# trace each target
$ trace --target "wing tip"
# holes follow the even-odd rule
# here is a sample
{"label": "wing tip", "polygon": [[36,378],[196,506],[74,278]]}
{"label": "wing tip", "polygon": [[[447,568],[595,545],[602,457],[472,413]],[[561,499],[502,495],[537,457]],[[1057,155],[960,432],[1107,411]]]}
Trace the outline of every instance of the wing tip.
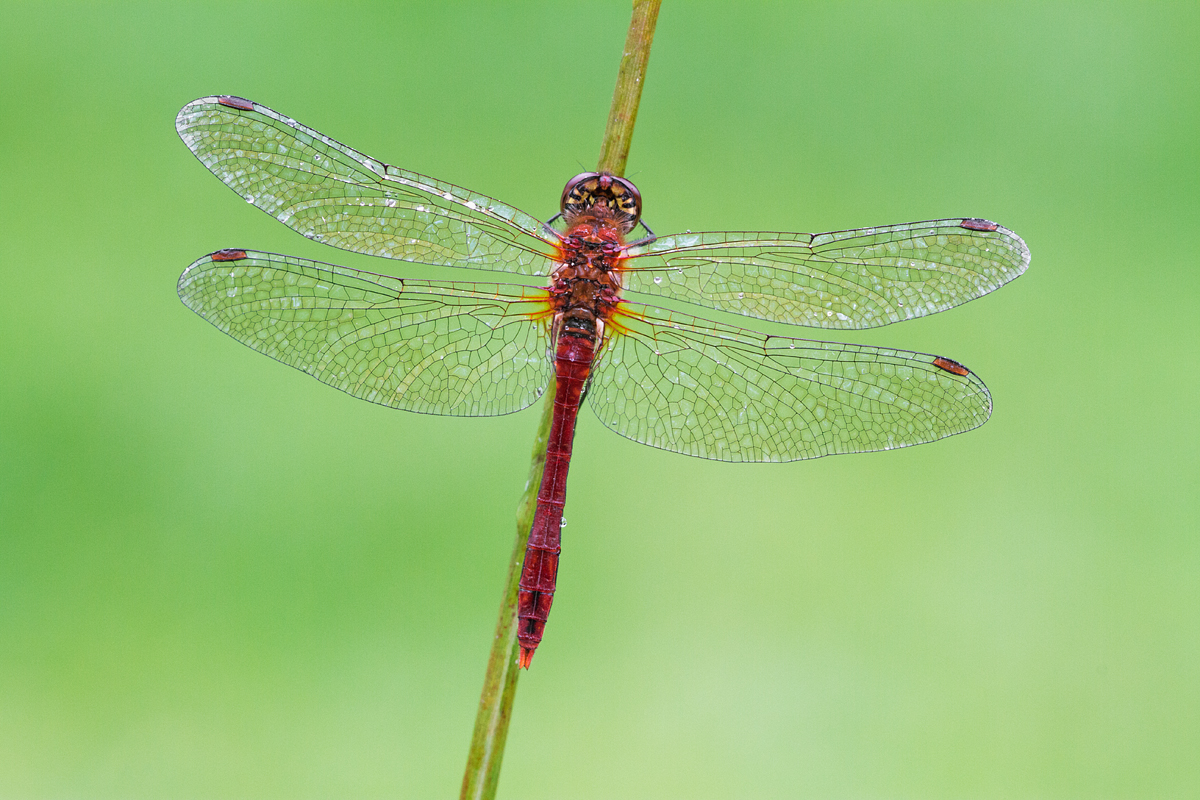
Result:
{"label": "wing tip", "polygon": [[176,117],[176,129],[182,137],[190,124],[190,113],[202,107],[218,105],[237,110],[246,111],[257,111],[261,108],[253,101],[234,95],[212,95],[198,98],[186,104],[181,108]]}
{"label": "wing tip", "polygon": [[1006,277],[1005,283],[1023,274],[1028,268],[1031,258],[1029,249],[1023,238],[1014,231],[998,223],[982,218],[960,218],[959,227],[968,230],[988,233],[994,231],[1010,241],[1020,255],[1019,263],[1014,263],[1011,275]]}
{"label": "wing tip", "polygon": [[212,263],[231,262],[245,259],[251,257],[250,253],[244,249],[224,248],[201,257],[185,268],[177,283],[177,292],[185,304],[193,309],[193,305],[189,301],[185,289],[194,279],[194,275]]}

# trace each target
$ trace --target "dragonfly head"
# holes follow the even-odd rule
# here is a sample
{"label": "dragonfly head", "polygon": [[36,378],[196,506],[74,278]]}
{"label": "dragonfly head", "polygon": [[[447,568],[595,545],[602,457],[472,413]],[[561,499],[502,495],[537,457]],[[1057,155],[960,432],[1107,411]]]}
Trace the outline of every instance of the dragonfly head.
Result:
{"label": "dragonfly head", "polygon": [[639,190],[628,180],[607,173],[585,172],[577,175],[568,181],[562,193],[561,214],[569,222],[583,214],[596,211],[601,206],[609,211],[623,234],[629,233],[636,226],[641,214],[641,199]]}

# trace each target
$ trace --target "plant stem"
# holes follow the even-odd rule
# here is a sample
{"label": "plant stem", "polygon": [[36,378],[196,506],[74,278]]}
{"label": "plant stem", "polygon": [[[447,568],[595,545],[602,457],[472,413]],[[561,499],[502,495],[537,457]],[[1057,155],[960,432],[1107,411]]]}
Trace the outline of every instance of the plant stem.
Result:
{"label": "plant stem", "polygon": [[[555,383],[552,379],[546,393],[542,417],[535,439],[527,484],[518,507],[516,538],[485,678],[460,796],[464,800],[491,800],[495,796],[518,678],[517,601],[519,580],[545,462],[546,448],[554,406]],[[632,17],[622,58],[599,161],[599,169],[620,176],[624,173],[656,21],[661,0],[634,0]]]}
{"label": "plant stem", "polygon": [[517,662],[517,611],[518,585],[545,460],[547,442],[552,418],[555,384],[552,379],[547,391],[541,422],[536,433],[527,483],[518,507],[517,532],[479,706],[460,797],[464,800],[490,800],[495,796],[519,673]]}
{"label": "plant stem", "polygon": [[661,0],[634,0],[632,17],[620,65],[609,116],[600,154],[598,171],[605,171],[617,176],[624,175],[648,60]]}

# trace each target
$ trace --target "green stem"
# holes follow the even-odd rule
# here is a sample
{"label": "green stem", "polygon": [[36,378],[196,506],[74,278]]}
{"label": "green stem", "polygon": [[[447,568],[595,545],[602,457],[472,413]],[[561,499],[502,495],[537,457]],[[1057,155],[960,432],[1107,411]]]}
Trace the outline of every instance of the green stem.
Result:
{"label": "green stem", "polygon": [[661,0],[634,0],[632,17],[620,66],[605,134],[602,143],[598,169],[620,177],[624,175],[633,131]]}
{"label": "green stem", "polygon": [[518,507],[517,520],[517,533],[479,706],[460,797],[464,800],[489,800],[495,796],[519,673],[517,662],[517,609],[518,587],[526,545],[531,529],[537,494],[545,461],[547,442],[552,418],[555,385],[552,380],[548,388],[541,421],[536,434],[526,486]]}
{"label": "green stem", "polygon": [[[546,394],[542,417],[535,440],[527,483],[518,508],[516,538],[479,706],[460,797],[464,800],[491,800],[495,796],[518,678],[517,602],[518,586],[526,545],[530,532],[545,460],[546,448],[553,411],[555,384],[551,381]],[[656,20],[661,0],[634,0],[632,18],[622,58],[599,163],[599,170],[620,176],[624,173]]]}

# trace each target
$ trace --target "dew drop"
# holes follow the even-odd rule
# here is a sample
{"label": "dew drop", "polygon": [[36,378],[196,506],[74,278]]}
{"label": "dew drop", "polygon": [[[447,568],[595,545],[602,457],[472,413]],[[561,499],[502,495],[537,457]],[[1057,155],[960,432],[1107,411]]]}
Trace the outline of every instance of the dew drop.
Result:
{"label": "dew drop", "polygon": [[744,292],[739,292],[737,296],[738,296],[738,299],[743,299],[745,295],[744,296]]}
{"label": "dew drop", "polygon": [[662,276],[655,276],[652,281],[656,284],[661,284],[662,280]]}
{"label": "dew drop", "polygon": [[560,519],[560,528],[565,528],[567,524],[567,519],[566,521],[565,517]]}

